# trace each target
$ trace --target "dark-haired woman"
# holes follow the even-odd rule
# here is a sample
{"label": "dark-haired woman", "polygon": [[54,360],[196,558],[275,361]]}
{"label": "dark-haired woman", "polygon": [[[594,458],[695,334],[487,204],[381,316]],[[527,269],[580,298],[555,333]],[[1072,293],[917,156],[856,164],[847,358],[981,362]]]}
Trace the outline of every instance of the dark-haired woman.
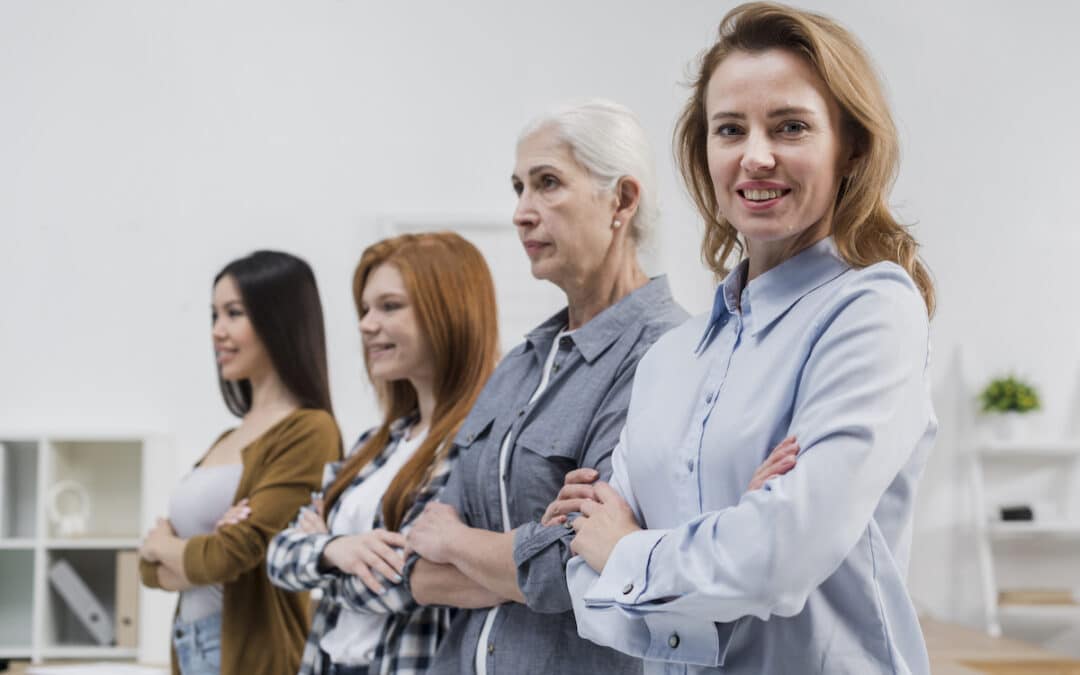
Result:
{"label": "dark-haired woman", "polygon": [[[268,573],[275,584],[290,590],[321,589],[322,595],[299,672],[303,675],[364,675],[370,674],[422,675],[451,623],[448,607],[420,607],[402,581],[404,534],[446,481],[457,454],[450,443],[496,364],[497,330],[494,285],[481,252],[457,234],[443,232],[404,235],[376,243],[364,252],[354,275],[354,293],[368,374],[378,390],[384,414],[383,424],[362,436],[347,460],[327,466],[324,498],[317,510],[304,510],[294,525],[274,538],[268,554]],[[503,601],[502,597],[478,587],[463,602],[488,607]]]}
{"label": "dark-haired woman", "polygon": [[[282,592],[271,585],[264,572],[266,547],[272,536],[283,528],[318,487],[323,465],[340,457],[342,447],[330,403],[322,311],[314,275],[306,262],[285,253],[261,251],[228,264],[213,281],[212,332],[221,388],[228,409],[242,419],[240,425],[219,437],[190,473],[183,478],[170,501],[169,516],[148,533],[140,550],[143,584],[180,593],[173,632],[173,672],[186,675],[247,675],[253,673],[292,673],[297,670],[308,623],[306,595]],[[248,503],[252,517],[214,529],[231,504]]]}

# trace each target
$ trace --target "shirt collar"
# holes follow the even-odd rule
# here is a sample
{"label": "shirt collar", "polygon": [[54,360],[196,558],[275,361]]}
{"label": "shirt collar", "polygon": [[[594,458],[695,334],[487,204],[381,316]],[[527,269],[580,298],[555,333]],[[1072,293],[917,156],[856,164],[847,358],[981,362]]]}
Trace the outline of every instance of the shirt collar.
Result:
{"label": "shirt collar", "polygon": [[[566,337],[572,341],[587,362],[592,364],[614,341],[643,316],[649,315],[651,309],[673,301],[666,275],[661,275],[651,279],[648,283],[602,311]],[[568,309],[564,308],[531,331],[526,336],[526,344],[543,356],[547,354],[555,337],[568,324]]]}
{"label": "shirt collar", "polygon": [[739,311],[741,295],[743,309],[750,309],[747,329],[751,336],[756,336],[776,321],[803,297],[815,289],[837,277],[850,267],[840,258],[832,237],[827,237],[745,284],[749,261],[744,260],[728,275],[717,289],[709,322],[697,349],[698,353],[706,348],[730,315]]}

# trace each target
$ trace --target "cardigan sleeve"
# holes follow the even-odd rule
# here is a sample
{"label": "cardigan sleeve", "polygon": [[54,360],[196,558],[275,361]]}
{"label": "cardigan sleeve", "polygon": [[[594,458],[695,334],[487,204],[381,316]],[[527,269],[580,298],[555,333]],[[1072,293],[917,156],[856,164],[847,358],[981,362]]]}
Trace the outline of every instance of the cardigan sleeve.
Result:
{"label": "cardigan sleeve", "polygon": [[[332,417],[324,411],[310,410],[271,431],[272,435],[259,440],[259,449],[245,466],[245,473],[252,472],[252,486],[247,495],[252,514],[246,521],[221,527],[213,533],[188,539],[183,556],[184,572],[191,582],[200,585],[229,582],[264,562],[268,544],[273,536],[286,527],[302,505],[310,501],[310,493],[320,487],[323,465],[341,458],[340,434]],[[248,482],[246,475],[240,482]]]}
{"label": "cardigan sleeve", "polygon": [[158,579],[158,570],[161,563],[152,563],[139,558],[139,572],[142,584],[148,588],[161,589],[162,587]]}

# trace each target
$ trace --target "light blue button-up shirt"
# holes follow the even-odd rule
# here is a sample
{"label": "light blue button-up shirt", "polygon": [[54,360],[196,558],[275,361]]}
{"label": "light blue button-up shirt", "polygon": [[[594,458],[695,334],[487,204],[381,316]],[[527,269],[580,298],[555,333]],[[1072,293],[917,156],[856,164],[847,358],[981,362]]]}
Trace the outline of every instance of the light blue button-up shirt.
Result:
{"label": "light blue button-up shirt", "polygon": [[[579,629],[584,637],[646,659],[646,673],[808,674],[853,675],[929,673],[928,658],[916,614],[905,587],[915,489],[937,431],[928,382],[928,317],[924,301],[906,271],[891,262],[854,270],[837,256],[834,242],[828,238],[745,284],[746,262],[729,275],[718,290],[712,315],[696,317],[662,337],[638,365],[628,419],[614,455],[612,485],[626,498],[644,529],[620,540],[599,576],[579,557],[570,560],[567,576]],[[796,468],[747,494],[753,473],[774,446],[793,433],[801,448]]]}

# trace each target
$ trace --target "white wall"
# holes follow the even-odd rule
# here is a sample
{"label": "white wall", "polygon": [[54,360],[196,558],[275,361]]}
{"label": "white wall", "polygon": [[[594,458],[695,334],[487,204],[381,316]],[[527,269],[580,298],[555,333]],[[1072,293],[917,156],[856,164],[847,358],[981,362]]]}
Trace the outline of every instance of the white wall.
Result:
{"label": "white wall", "polygon": [[[665,218],[653,266],[670,272],[677,297],[693,312],[707,308],[712,284],[698,262],[699,224],[670,166],[670,136],[690,59],[709,43],[718,20],[734,3],[622,1],[519,3],[496,1],[451,3],[24,1],[0,3],[0,425],[123,425],[164,428],[176,439],[175,476],[230,422],[215,388],[208,332],[209,283],[226,261],[260,246],[285,249],[303,256],[316,268],[327,312],[334,403],[348,438],[378,418],[363,375],[348,285],[352,268],[382,217],[475,214],[508,222],[514,202],[508,181],[517,129],[534,113],[567,98],[602,95],[638,110],[658,151]],[[936,388],[943,434],[922,489],[911,586],[919,603],[947,617],[975,621],[980,613],[965,531],[971,516],[955,433],[959,407],[949,374],[952,355],[961,344],[986,373],[1013,367],[1037,380],[1047,400],[1046,428],[1055,435],[1077,416],[1079,322],[1072,265],[1080,248],[1080,218],[1070,200],[1077,181],[1080,48],[1072,32],[1080,17],[1076,3],[951,2],[868,3],[838,0],[811,4],[855,29],[884,72],[903,137],[904,165],[893,199],[920,239],[939,286],[940,310],[934,322]]]}

